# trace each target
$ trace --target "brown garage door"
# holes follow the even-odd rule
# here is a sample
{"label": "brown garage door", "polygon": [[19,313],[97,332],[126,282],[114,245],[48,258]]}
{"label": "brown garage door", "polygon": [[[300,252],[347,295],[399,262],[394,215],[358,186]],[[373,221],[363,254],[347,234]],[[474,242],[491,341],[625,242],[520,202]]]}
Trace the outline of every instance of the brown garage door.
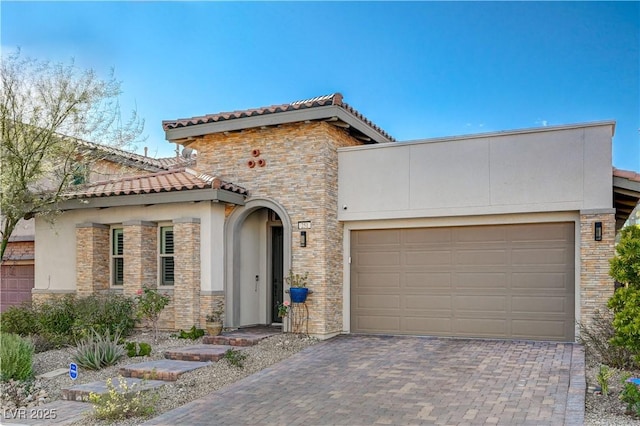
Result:
{"label": "brown garage door", "polygon": [[18,305],[24,302],[29,302],[32,300],[31,295],[31,291],[34,287],[34,265],[0,265],[0,312],[5,311],[9,306]]}
{"label": "brown garage door", "polygon": [[546,223],[510,225],[351,231],[351,332],[501,338],[574,341],[574,223]]}

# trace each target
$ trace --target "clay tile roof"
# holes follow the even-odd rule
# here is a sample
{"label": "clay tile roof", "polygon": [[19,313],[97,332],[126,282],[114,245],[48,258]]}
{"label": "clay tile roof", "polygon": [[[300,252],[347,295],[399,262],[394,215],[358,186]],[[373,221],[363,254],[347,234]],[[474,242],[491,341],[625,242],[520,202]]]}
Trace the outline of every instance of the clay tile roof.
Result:
{"label": "clay tile roof", "polygon": [[618,177],[625,178],[631,181],[638,182],[640,182],[640,174],[636,172],[614,168],[613,169],[613,175],[614,177]]}
{"label": "clay tile roof", "polygon": [[176,168],[189,166],[195,164],[195,158],[174,157],[160,158],[153,158],[138,154],[115,147],[82,140],[75,140],[80,147],[93,151],[98,151],[106,155],[109,160],[124,163],[128,165],[141,168],[150,171],[156,171],[171,170]]}
{"label": "clay tile roof", "polygon": [[259,116],[289,111],[307,109],[325,106],[334,105],[339,106],[359,119],[391,141],[395,141],[395,139],[356,110],[343,101],[343,97],[339,92],[334,94],[326,95],[279,105],[274,105],[250,109],[231,112],[222,112],[214,114],[174,120],[166,120],[162,123],[165,131],[178,128],[197,125],[224,121],[248,117]]}
{"label": "clay tile roof", "polygon": [[70,198],[81,198],[104,197],[122,195],[144,194],[199,189],[220,189],[248,196],[248,191],[241,187],[219,179],[213,176],[195,171],[187,168],[182,168],[153,174],[123,178],[107,181],[92,183],[78,188],[72,193],[68,194]]}

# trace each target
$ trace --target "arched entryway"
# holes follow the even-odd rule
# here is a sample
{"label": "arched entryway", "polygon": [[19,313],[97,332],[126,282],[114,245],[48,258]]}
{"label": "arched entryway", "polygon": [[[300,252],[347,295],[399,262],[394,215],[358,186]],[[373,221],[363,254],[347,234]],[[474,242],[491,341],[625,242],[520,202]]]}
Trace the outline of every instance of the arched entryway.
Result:
{"label": "arched entryway", "polygon": [[226,325],[236,327],[279,322],[275,309],[277,303],[282,301],[284,296],[283,275],[291,268],[291,237],[292,233],[291,222],[284,208],[270,199],[255,198],[247,201],[244,206],[236,208],[228,218],[225,225],[225,247],[226,269],[225,277]]}

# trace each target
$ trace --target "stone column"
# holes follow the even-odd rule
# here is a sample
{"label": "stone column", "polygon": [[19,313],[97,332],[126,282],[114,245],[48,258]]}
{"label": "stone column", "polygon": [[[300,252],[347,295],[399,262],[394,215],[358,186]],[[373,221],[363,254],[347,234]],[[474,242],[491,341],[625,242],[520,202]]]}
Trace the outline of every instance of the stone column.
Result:
{"label": "stone column", "polygon": [[153,222],[137,221],[128,221],[123,223],[124,245],[124,294],[128,296],[135,296],[137,291],[144,286],[151,288],[156,288],[158,280],[157,266],[158,262],[157,255],[158,245],[157,228],[157,224]]}
{"label": "stone column", "polygon": [[[603,310],[606,306],[608,300],[614,293],[614,281],[609,275],[609,261],[615,254],[615,210],[611,209],[604,210],[581,211],[580,220],[580,255],[581,263],[580,280],[581,284],[580,293],[581,314],[579,320],[584,324],[590,323],[595,310]],[[602,241],[595,241],[595,222],[602,222]]]}
{"label": "stone column", "polygon": [[200,271],[201,267],[200,260],[200,218],[180,218],[173,221],[174,242],[175,276],[174,295],[175,329],[188,329],[193,325],[198,325],[200,318]]}
{"label": "stone column", "polygon": [[76,225],[76,287],[78,296],[86,296],[101,290],[105,290],[109,288],[109,279],[110,275],[109,258],[110,243],[109,232],[109,226],[95,223],[82,223]]}

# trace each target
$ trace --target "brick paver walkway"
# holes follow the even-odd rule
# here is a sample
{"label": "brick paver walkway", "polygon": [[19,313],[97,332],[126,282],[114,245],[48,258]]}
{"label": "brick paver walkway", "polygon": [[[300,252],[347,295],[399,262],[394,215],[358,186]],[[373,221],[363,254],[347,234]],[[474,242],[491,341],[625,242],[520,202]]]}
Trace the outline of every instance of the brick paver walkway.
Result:
{"label": "brick paver walkway", "polygon": [[[420,424],[465,425],[491,424],[512,425],[549,425],[582,424],[584,420],[584,367],[571,369],[573,356],[578,366],[585,361],[580,346],[559,343],[467,340],[410,337],[352,336],[338,337],[307,349],[282,362],[198,400],[148,421],[146,425],[217,425],[282,424],[292,425],[365,424]],[[577,383],[570,392],[570,380]]]}

